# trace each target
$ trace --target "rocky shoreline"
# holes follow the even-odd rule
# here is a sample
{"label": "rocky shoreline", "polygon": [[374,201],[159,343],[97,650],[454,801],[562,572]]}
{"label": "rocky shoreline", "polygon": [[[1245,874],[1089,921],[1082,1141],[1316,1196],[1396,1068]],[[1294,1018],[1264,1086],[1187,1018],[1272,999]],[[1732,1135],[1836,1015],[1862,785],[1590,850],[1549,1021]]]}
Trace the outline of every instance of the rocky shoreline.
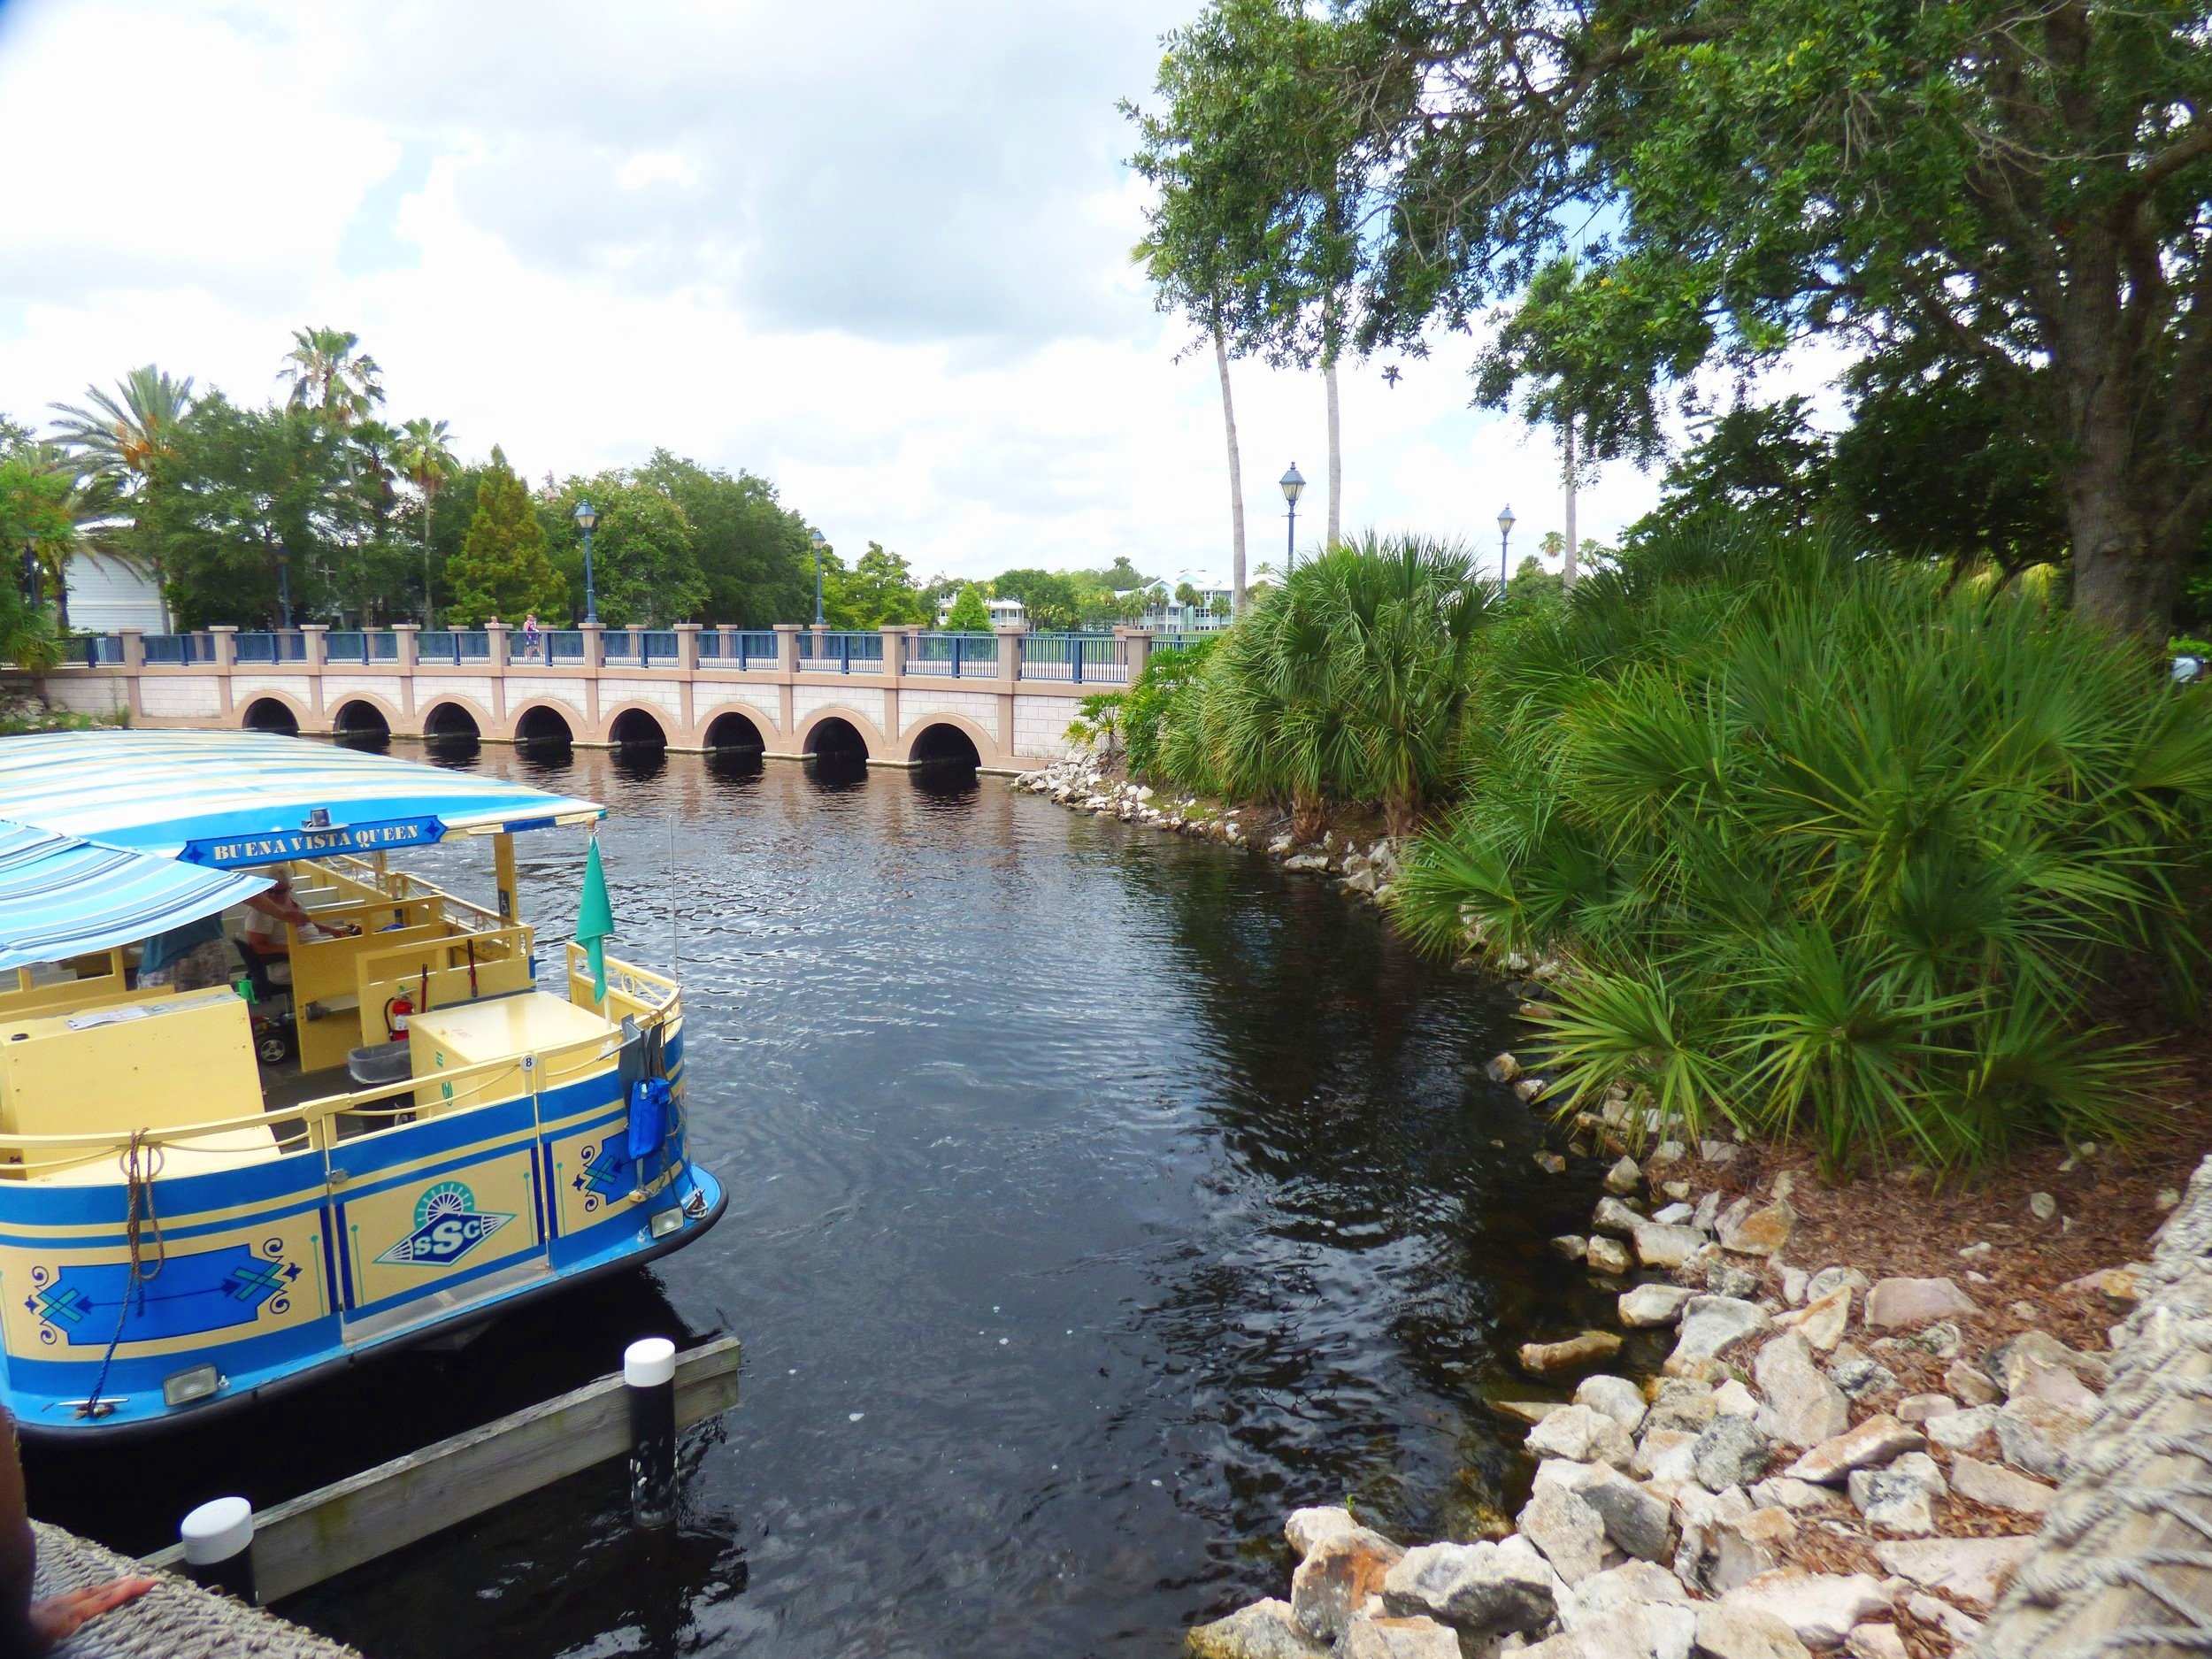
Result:
{"label": "rocky shoreline", "polygon": [[[1947,1275],[1886,1273],[1882,1244],[1847,1252],[1857,1260],[1790,1259],[1801,1202],[1829,1202],[1786,1169],[1746,1177],[1758,1155],[1732,1140],[1697,1140],[1616,1091],[1566,1125],[1572,1153],[1616,1157],[1586,1233],[1552,1241],[1616,1296],[1617,1329],[1573,1331],[1518,1349],[1528,1397],[1491,1402],[1525,1428],[1532,1494],[1502,1536],[1402,1547],[1340,1506],[1298,1509],[1284,1525],[1293,1566],[1289,1600],[1264,1599],[1188,1633],[1190,1659],[1489,1659],[1519,1650],[1554,1659],[1786,1659],[1839,1650],[1856,1659],[1935,1659],[1969,1645],[2038,1530],[2068,1453],[2099,1408],[2117,1325],[2097,1352],[2088,1333],[2133,1308],[2145,1268],[2134,1261],[2101,1269],[2027,1300],[1994,1294],[2017,1237],[2006,1222],[1961,1247]],[[1249,848],[1380,903],[1399,870],[1399,844],[1333,832],[1302,844],[1272,818],[1133,783],[1087,755],[1020,777],[1015,787],[1098,815]],[[1658,1375],[1639,1379],[1606,1371],[1634,1333],[1673,1338]],[[1490,1075],[1533,1104],[1545,1087],[1507,1053],[1490,1062]],[[2028,1201],[2032,1224],[2063,1231],[2071,1220],[2041,1191]],[[1536,995],[1554,964],[1505,962]],[[1919,1171],[1906,1171],[1895,1202],[1910,1204]],[[1537,1162],[1557,1173],[1566,1160],[1545,1150]]]}
{"label": "rocky shoreline", "polygon": [[1318,840],[1302,841],[1285,829],[1268,835],[1256,829],[1266,818],[1256,810],[1234,808],[1194,795],[1162,792],[1114,774],[1105,758],[1084,754],[1014,778],[1013,788],[1043,795],[1071,809],[1260,851],[1279,861],[1288,870],[1333,877],[1351,895],[1376,904],[1386,899],[1400,866],[1400,844],[1386,835],[1362,839],[1332,827]]}
{"label": "rocky shoreline", "polygon": [[[1717,1178],[1740,1148],[1668,1141],[1613,1166],[1587,1234],[1559,1238],[1555,1247],[1619,1286],[1616,1313],[1622,1331],[1671,1329],[1674,1344],[1658,1375],[1640,1381],[1601,1370],[1623,1348],[1621,1330],[1589,1330],[1519,1348],[1520,1369],[1541,1384],[1573,1385],[1571,1399],[1498,1401],[1500,1411],[1526,1423],[1532,1494],[1503,1538],[1402,1548],[1340,1507],[1296,1510],[1284,1529],[1295,1561],[1288,1601],[1267,1599],[1189,1632],[1192,1659],[1482,1659],[1519,1650],[1554,1659],[1794,1659],[1839,1648],[1856,1659],[1932,1659],[1972,1641],[2005,1581],[2028,1551],[2069,1450],[2095,1413],[2111,1364],[2032,1326],[1983,1342],[1975,1263],[1996,1246],[1968,1246],[1957,1278],[1874,1278],[1848,1263],[1798,1266],[1786,1256],[1797,1225],[1790,1172],[1725,1200]],[[2133,1306],[2143,1267],[2129,1263],[2063,1287],[2116,1317]],[[1493,1073],[1514,1075],[1512,1056],[1500,1056]]]}

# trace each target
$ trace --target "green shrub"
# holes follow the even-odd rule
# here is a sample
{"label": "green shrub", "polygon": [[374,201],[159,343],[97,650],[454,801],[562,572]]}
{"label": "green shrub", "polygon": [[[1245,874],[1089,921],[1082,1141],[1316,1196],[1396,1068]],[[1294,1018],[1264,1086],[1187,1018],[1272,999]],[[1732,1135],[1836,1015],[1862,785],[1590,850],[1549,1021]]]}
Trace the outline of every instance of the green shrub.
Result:
{"label": "green shrub", "polygon": [[1868,558],[1819,534],[1738,533],[1698,526],[1658,537],[1578,586],[1565,606],[1500,626],[1479,665],[1463,739],[1467,800],[1417,851],[1393,901],[1417,935],[1456,949],[1471,930],[1493,949],[1561,954],[1573,967],[1543,1025],[1555,1095],[1571,1105],[1618,1081],[1698,1123],[1715,1111],[1749,1129],[1810,1134],[1831,1167],[1903,1151],[1947,1165],[1991,1156],[2024,1132],[2104,1137],[2124,1128],[2142,1102],[2147,1057],[2097,1025],[2091,996],[2103,979],[2132,961],[2154,964],[2172,993],[2194,991],[2212,780],[2212,728],[2203,692],[2172,687],[2149,654],[2049,608],[2034,592],[1945,589],[1938,574]]}
{"label": "green shrub", "polygon": [[1455,777],[1453,745],[1495,589],[1476,579],[1468,556],[1459,548],[1410,537],[1380,541],[1371,536],[1357,546],[1340,546],[1301,565],[1282,587],[1257,603],[1185,678],[1182,670],[1156,726],[1157,767],[1165,779],[1187,787],[1287,804],[1300,834],[1316,833],[1330,803],[1381,806],[1396,833],[1411,828],[1425,806],[1448,793]]}
{"label": "green shrub", "polygon": [[1161,776],[1162,728],[1179,713],[1187,714],[1203,669],[1218,642],[1217,639],[1206,639],[1185,647],[1156,648],[1148,657],[1145,668],[1123,699],[1120,718],[1130,771],[1134,776]]}

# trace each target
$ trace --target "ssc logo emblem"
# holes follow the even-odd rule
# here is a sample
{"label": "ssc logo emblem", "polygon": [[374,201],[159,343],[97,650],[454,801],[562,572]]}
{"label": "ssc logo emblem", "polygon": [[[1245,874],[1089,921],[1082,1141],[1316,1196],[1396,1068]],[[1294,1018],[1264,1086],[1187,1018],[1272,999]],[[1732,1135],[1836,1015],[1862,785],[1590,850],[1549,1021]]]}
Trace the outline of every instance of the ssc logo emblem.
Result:
{"label": "ssc logo emblem", "polygon": [[374,1259],[380,1263],[445,1266],[460,1260],[485,1239],[514,1218],[511,1214],[478,1210],[471,1189],[458,1181],[442,1181],[426,1188],[417,1202],[415,1229]]}

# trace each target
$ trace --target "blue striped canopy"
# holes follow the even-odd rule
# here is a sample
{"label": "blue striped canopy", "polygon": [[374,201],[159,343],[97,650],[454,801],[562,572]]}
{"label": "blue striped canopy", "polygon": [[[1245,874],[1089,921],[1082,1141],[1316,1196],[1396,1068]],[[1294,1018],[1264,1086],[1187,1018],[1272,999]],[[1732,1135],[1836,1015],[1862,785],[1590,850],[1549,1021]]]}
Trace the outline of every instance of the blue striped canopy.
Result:
{"label": "blue striped canopy", "polygon": [[345,853],[369,853],[434,842],[449,835],[528,829],[603,818],[601,805],[501,780],[287,736],[250,733],[85,731],[0,738],[0,818],[98,844],[227,869]]}
{"label": "blue striped canopy", "polygon": [[264,877],[185,864],[165,857],[105,847],[0,818],[0,972],[110,948],[142,939],[238,903],[273,885]]}

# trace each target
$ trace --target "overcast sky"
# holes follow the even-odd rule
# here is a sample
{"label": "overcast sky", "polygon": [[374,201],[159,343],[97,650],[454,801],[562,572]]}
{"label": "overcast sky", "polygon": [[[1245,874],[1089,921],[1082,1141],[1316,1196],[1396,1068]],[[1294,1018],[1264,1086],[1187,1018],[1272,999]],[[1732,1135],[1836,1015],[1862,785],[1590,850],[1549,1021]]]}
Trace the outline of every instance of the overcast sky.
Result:
{"label": "overcast sky", "polygon": [[[1187,19],[1197,0],[529,1],[311,0],[0,0],[0,152],[12,157],[0,255],[0,411],[27,419],[147,361],[246,400],[268,397],[295,326],[351,328],[385,369],[389,418],[446,418],[471,457],[497,443],[532,478],[641,462],[654,447],[764,475],[849,554],[879,539],[928,573],[1102,565],[1122,553],[1152,574],[1226,577],[1230,526],[1221,415],[1213,364],[1152,301],[1127,257],[1141,230],[1142,188],[1123,164],[1133,141],[1114,99],[1150,92],[1163,32]],[[1516,510],[1515,559],[1563,517],[1552,438],[1467,407],[1469,343],[1446,338],[1389,388],[1380,362],[1344,367],[1345,524],[1467,536],[1494,556],[1499,506]],[[1294,459],[1310,481],[1299,528],[1321,527],[1325,485],[1324,397],[1319,377],[1235,365],[1252,559],[1279,558],[1285,527],[1277,478]],[[1581,534],[1607,538],[1650,504],[1653,481],[1619,467],[1582,495]]]}

